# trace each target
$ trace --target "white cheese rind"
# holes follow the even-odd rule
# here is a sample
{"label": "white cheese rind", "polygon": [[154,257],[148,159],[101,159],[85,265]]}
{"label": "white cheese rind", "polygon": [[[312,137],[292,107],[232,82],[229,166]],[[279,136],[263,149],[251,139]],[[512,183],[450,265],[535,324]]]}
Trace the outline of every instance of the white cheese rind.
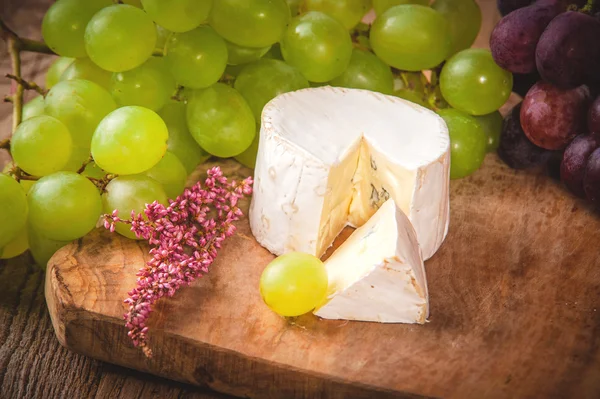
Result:
{"label": "white cheese rind", "polygon": [[318,306],[314,313],[318,316],[329,319],[343,319],[392,323],[424,323],[429,314],[428,297],[425,269],[414,229],[408,219],[392,200],[388,200],[381,207],[365,224],[354,232],[332,255],[325,263],[328,273],[329,283],[327,297],[324,303]]}
{"label": "white cheese rind", "polygon": [[414,225],[425,259],[431,257],[440,246],[447,232],[449,213],[448,199],[449,171],[449,139],[446,125],[440,117],[425,108],[398,98],[362,90],[322,87],[302,90],[278,96],[264,107],[255,175],[254,193],[249,214],[252,232],[259,243],[277,255],[293,251],[299,251],[321,256],[331,244],[343,227],[348,224],[358,227],[367,221],[387,198],[394,199]]}

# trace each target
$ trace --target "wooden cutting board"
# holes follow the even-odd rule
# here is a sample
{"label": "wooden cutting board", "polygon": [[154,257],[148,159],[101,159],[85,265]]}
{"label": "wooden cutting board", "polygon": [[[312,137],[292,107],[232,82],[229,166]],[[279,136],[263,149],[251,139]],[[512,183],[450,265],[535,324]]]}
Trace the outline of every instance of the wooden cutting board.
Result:
{"label": "wooden cutting board", "polygon": [[[451,218],[449,235],[438,253],[426,263],[431,304],[430,322],[424,325],[389,324],[320,320],[311,314],[293,319],[280,318],[264,305],[258,291],[259,275],[273,256],[254,241],[246,219],[239,222],[239,230],[224,246],[208,275],[159,305],[152,317],[150,338],[155,357],[147,359],[128,340],[121,316],[127,310],[122,301],[135,283],[135,273],[147,259],[148,246],[99,229],[59,251],[50,262],[46,277],[46,297],[58,339],[66,347],[94,358],[243,397],[258,398],[374,398],[425,396],[453,398],[485,398],[548,397],[600,398],[600,217],[542,172],[516,172],[503,165],[494,155],[488,156],[483,168],[471,177],[451,183]],[[223,169],[230,175],[247,175],[251,171],[227,162]],[[347,230],[336,245],[350,234]]]}

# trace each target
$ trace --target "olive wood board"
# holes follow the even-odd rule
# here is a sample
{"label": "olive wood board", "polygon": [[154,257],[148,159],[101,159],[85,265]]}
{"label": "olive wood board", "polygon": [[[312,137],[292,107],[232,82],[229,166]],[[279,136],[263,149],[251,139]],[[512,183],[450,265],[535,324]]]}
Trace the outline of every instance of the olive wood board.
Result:
{"label": "olive wood board", "polygon": [[[426,263],[431,309],[429,322],[424,325],[377,323],[320,319],[311,314],[292,319],[282,318],[268,309],[261,299],[258,288],[260,273],[273,256],[253,239],[246,217],[238,222],[238,232],[226,242],[207,276],[180,290],[173,298],[161,300],[151,317],[149,339],[155,356],[148,360],[128,339],[122,318],[127,306],[122,302],[136,282],[136,272],[148,258],[148,245],[99,229],[59,251],[50,261],[46,276],[46,298],[58,340],[69,349],[101,360],[242,397],[257,398],[371,398],[412,397],[479,398],[600,398],[600,217],[582,201],[573,197],[544,171],[514,171],[503,165],[494,154],[488,156],[483,167],[471,177],[451,182],[451,216],[449,234],[437,254]],[[247,176],[251,171],[231,162],[223,162],[223,170],[230,175]],[[348,227],[335,243],[335,248],[352,232]]]}

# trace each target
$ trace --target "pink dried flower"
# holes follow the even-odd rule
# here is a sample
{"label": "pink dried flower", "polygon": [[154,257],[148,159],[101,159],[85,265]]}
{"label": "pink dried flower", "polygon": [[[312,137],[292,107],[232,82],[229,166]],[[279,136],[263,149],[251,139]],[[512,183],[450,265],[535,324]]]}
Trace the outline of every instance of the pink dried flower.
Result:
{"label": "pink dried flower", "polygon": [[189,285],[197,278],[208,272],[208,268],[215,258],[223,240],[235,233],[234,223],[244,214],[237,206],[238,200],[252,193],[252,177],[239,182],[233,181],[229,182],[220,169],[216,167],[209,170],[204,186],[199,182],[174,200],[169,200],[169,205],[165,206],[157,202],[145,206],[144,215],[132,213],[129,220],[120,219],[116,210],[109,215],[104,215],[104,227],[113,233],[117,222],[129,224],[137,237],[147,240],[151,246],[150,253],[152,257],[138,273],[136,287],[128,293],[128,297],[124,302],[129,305],[129,310],[124,316],[128,333],[135,346],[139,346],[149,358],[152,354],[148,342],[146,322],[151,313],[154,303],[163,296],[172,297],[181,285]]}

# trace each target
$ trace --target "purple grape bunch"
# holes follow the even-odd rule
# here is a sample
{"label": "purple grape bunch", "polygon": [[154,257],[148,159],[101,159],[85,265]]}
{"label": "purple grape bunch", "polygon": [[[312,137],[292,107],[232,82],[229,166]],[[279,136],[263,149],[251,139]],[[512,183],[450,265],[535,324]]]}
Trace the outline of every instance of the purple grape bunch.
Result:
{"label": "purple grape bunch", "polygon": [[523,97],[523,101],[514,108],[505,119],[498,149],[499,156],[510,167],[520,169],[542,164],[559,154],[562,158],[560,166],[560,177],[566,187],[576,195],[587,199],[600,207],[600,24],[599,3],[592,6],[585,1],[545,0],[530,1],[498,0],[498,8],[504,16],[495,27],[490,38],[490,49],[497,64],[514,74],[515,86],[512,90]]}

